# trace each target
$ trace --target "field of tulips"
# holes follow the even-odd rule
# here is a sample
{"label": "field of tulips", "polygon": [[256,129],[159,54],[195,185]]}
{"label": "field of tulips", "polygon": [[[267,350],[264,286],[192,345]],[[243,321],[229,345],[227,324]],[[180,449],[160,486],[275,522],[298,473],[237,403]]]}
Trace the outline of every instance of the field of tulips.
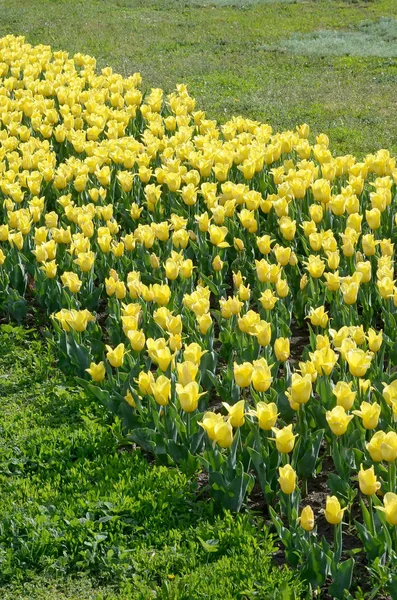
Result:
{"label": "field of tulips", "polygon": [[[204,115],[182,83],[167,97],[160,88],[143,93],[139,73],[125,78],[108,68],[97,71],[95,58],[28,45],[20,36],[0,39],[0,169],[0,309],[14,320],[22,321],[32,305],[51,318],[50,335],[60,366],[122,421],[126,437],[165,464],[177,464],[186,474],[207,473],[210,493],[220,506],[239,512],[253,490],[264,495],[264,510],[278,532],[287,560],[315,590],[327,584],[331,597],[343,598],[352,581],[357,554],[396,598],[397,518],[397,369],[397,289],[394,277],[394,242],[397,234],[397,160],[383,149],[359,161],[352,155],[334,156],[325,133],[312,138],[306,123],[292,131],[274,132],[269,125],[237,116],[221,126]],[[326,494],[317,484],[326,481]],[[346,549],[345,537],[355,542]]]}

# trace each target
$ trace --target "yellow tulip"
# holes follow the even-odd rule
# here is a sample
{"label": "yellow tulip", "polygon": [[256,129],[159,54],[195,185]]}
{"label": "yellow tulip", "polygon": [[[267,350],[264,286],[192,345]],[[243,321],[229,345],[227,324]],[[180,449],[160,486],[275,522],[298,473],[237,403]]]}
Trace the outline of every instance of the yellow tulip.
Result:
{"label": "yellow tulip", "polygon": [[365,471],[363,467],[362,463],[358,475],[359,486],[362,493],[370,496],[377,493],[381,486],[380,482],[377,481],[373,466]]}
{"label": "yellow tulip", "polygon": [[254,368],[252,364],[248,362],[245,362],[241,364],[234,363],[234,378],[237,385],[241,388],[248,387],[251,383]]}
{"label": "yellow tulip", "polygon": [[279,479],[278,479],[281,489],[283,493],[289,495],[293,493],[295,489],[296,485],[296,473],[289,463],[284,466],[279,468]]}
{"label": "yellow tulip", "polygon": [[287,396],[291,403],[299,405],[307,403],[310,398],[312,391],[312,380],[310,374],[302,376],[297,373],[293,373],[292,376],[291,386],[287,392]]}
{"label": "yellow tulip", "polygon": [[376,403],[371,404],[365,401],[361,403],[360,410],[353,411],[353,414],[358,416],[362,418],[363,426],[367,429],[374,429],[377,427],[381,410],[380,405]]}
{"label": "yellow tulip", "polygon": [[151,391],[157,404],[161,406],[165,406],[168,405],[171,395],[171,380],[167,377],[161,374],[156,380],[151,383]]}
{"label": "yellow tulip", "polygon": [[218,255],[213,259],[212,264],[212,266],[215,271],[221,271],[224,265],[224,263],[221,259],[219,255]]}
{"label": "yellow tulip", "polygon": [[219,227],[215,225],[210,225],[208,231],[209,231],[210,239],[211,243],[220,248],[225,248],[230,246],[226,241],[224,241],[228,233],[227,227]]}
{"label": "yellow tulip", "polygon": [[232,426],[232,427],[237,428],[243,426],[245,421],[244,415],[245,407],[245,401],[240,399],[235,405],[230,405],[224,402],[222,403],[228,412],[229,415],[228,420]]}
{"label": "yellow tulip", "polygon": [[90,367],[85,370],[89,373],[89,374],[94,382],[100,382],[104,380],[106,373],[105,367],[103,361],[102,361],[97,364],[93,362],[90,363]]}
{"label": "yellow tulip", "polygon": [[190,361],[186,361],[177,363],[178,382],[183,386],[185,386],[189,383],[194,381],[197,375],[198,369],[198,365]]}
{"label": "yellow tulip", "polygon": [[130,390],[129,389],[124,397],[124,398],[129,405],[133,408],[137,407],[134,399]]}
{"label": "yellow tulip", "polygon": [[199,386],[196,381],[192,381],[183,386],[179,383],[176,384],[176,392],[182,409],[186,412],[192,412],[197,409],[199,398],[206,393],[205,392],[199,393]]}
{"label": "yellow tulip", "polygon": [[197,343],[194,342],[189,345],[185,347],[183,355],[185,361],[190,361],[198,365],[200,364],[201,358],[207,351],[202,349]]}
{"label": "yellow tulip", "polygon": [[228,421],[226,422],[222,420],[216,423],[214,427],[214,434],[216,443],[222,448],[226,448],[230,447],[233,441],[233,432],[232,425]]}
{"label": "yellow tulip", "polygon": [[333,393],[336,397],[338,407],[341,406],[347,411],[351,409],[354,403],[357,392],[352,390],[353,382],[339,381],[333,389]]}
{"label": "yellow tulip", "polygon": [[262,294],[260,298],[260,301],[263,307],[267,310],[272,310],[278,300],[278,299],[269,288],[262,293]]}
{"label": "yellow tulip", "polygon": [[384,497],[383,501],[384,503],[384,507],[376,506],[375,508],[385,513],[385,517],[387,522],[391,525],[396,526],[397,524],[397,495],[391,492],[387,492]]}
{"label": "yellow tulip", "polygon": [[276,357],[278,361],[283,362],[287,361],[290,355],[290,340],[287,338],[276,338],[274,345],[274,350]]}
{"label": "yellow tulip", "polygon": [[336,496],[328,496],[326,500],[326,508],[324,512],[326,520],[331,524],[335,525],[341,523],[343,518],[343,514],[346,508],[341,508],[339,501]]}
{"label": "yellow tulip", "polygon": [[281,429],[275,428],[277,427],[272,427],[272,430],[275,435],[276,449],[281,453],[288,453],[292,451],[294,447],[295,441],[297,434],[294,435],[292,432],[292,424],[291,424]]}
{"label": "yellow tulip", "polygon": [[253,361],[252,384],[255,390],[261,392],[266,392],[269,388],[271,384],[272,380],[271,371],[266,359],[262,357],[260,359]]}
{"label": "yellow tulip", "polygon": [[382,459],[388,462],[393,462],[397,457],[397,434],[393,431],[391,431],[386,434],[381,442],[380,446],[380,450]]}
{"label": "yellow tulip", "polygon": [[127,336],[134,351],[139,352],[144,348],[146,339],[145,336],[144,332],[141,330],[131,330],[127,332]]}
{"label": "yellow tulip", "polygon": [[265,431],[269,431],[273,428],[277,421],[278,413],[277,404],[273,403],[258,402],[256,406],[256,410],[250,410],[248,414],[252,415],[257,417],[260,428]]}
{"label": "yellow tulip", "polygon": [[381,450],[381,446],[386,436],[385,431],[377,431],[372,437],[369,443],[366,444],[366,447],[371,457],[374,462],[381,462],[383,459]]}
{"label": "yellow tulip", "polygon": [[108,345],[106,345],[107,352],[106,357],[109,362],[113,367],[118,368],[123,365],[124,357],[128,352],[125,351],[125,347],[123,343],[120,343],[117,347],[113,349]]}
{"label": "yellow tulip", "polygon": [[314,527],[315,522],[314,515],[312,508],[308,505],[303,508],[300,516],[298,520],[302,528],[306,531],[312,531]]}
{"label": "yellow tulip", "polygon": [[212,412],[213,411],[207,411],[203,416],[203,420],[197,423],[206,431],[208,435],[211,440],[215,441],[216,438],[215,433],[215,425],[219,423],[224,421],[224,420],[221,414]]}
{"label": "yellow tulip", "polygon": [[312,325],[318,327],[325,328],[327,325],[329,319],[328,314],[325,310],[324,306],[321,306],[315,309],[311,309],[311,311],[308,317],[305,318],[311,319],[310,320]]}
{"label": "yellow tulip", "polygon": [[350,422],[353,418],[353,415],[348,415],[343,407],[339,405],[333,408],[332,411],[326,411],[326,419],[329,426],[331,430],[335,435],[339,436],[345,433]]}
{"label": "yellow tulip", "polygon": [[204,335],[205,335],[211,326],[212,324],[212,319],[209,313],[199,316],[199,315],[196,317],[200,332]]}
{"label": "yellow tulip", "polygon": [[369,349],[373,352],[378,352],[382,344],[383,340],[383,334],[380,330],[378,334],[374,329],[370,328],[367,333],[367,337]]}
{"label": "yellow tulip", "polygon": [[371,364],[372,355],[367,353],[360,349],[352,349],[347,352],[346,357],[351,375],[358,377],[364,377]]}

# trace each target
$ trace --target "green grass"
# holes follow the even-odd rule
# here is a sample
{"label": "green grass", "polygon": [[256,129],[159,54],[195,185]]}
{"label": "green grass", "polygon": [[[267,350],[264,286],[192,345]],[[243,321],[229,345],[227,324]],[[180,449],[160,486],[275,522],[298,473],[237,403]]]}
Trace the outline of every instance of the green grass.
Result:
{"label": "green grass", "polygon": [[265,50],[267,46],[278,47],[296,35],[315,35],[315,31],[356,29],[364,22],[376,22],[382,17],[397,18],[397,3],[393,0],[360,1],[338,0],[302,0],[294,3],[238,0],[228,3],[218,0],[84,0],[20,0],[16,2],[1,0],[0,34],[24,34],[31,43],[44,43],[73,52],[82,51],[97,57],[99,66],[110,65],[125,75],[140,70],[147,86],[160,86],[169,91],[179,82],[186,82],[199,105],[212,118],[224,121],[233,114],[241,114],[269,122],[275,129],[292,128],[304,121],[310,123],[314,134],[323,131],[329,134],[335,151],[353,153],[359,156],[383,146],[397,152],[397,120],[392,118],[394,99],[397,95],[397,64],[394,59],[372,56],[324,56],[323,50],[308,56],[286,52]]}
{"label": "green grass", "polygon": [[[197,481],[174,469],[150,464],[138,449],[118,447],[120,429],[101,406],[88,398],[55,368],[51,352],[46,344],[22,329],[3,326],[0,331],[0,594],[1,600],[78,599],[113,600],[180,599],[279,598],[277,589],[292,582],[292,572],[272,566],[273,544],[261,520],[248,513],[242,515],[216,514],[203,489],[197,491]],[[293,593],[286,592],[286,598],[294,598]],[[294,585],[298,598],[300,586]]]}
{"label": "green grass", "polygon": [[345,30],[333,30],[323,29],[303,34],[294,34],[290,38],[280,42],[277,46],[266,46],[271,50],[277,50],[298,55],[331,56],[354,56],[388,58],[397,57],[397,19],[384,17],[376,21],[366,21],[356,27]]}

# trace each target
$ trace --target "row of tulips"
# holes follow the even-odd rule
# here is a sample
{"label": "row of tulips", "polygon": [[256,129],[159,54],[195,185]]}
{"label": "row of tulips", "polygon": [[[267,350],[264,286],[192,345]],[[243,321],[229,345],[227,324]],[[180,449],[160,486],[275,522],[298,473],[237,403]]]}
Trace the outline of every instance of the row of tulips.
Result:
{"label": "row of tulips", "polygon": [[[384,149],[359,161],[351,155],[333,156],[324,133],[310,143],[308,125],[277,133],[268,125],[238,116],[220,126],[199,110],[183,84],[167,97],[160,88],[142,92],[140,74],[124,78],[107,68],[97,72],[95,58],[28,45],[23,38],[8,36],[0,40],[0,304],[3,311],[21,321],[32,302],[51,316],[51,337],[62,368],[75,375],[80,383],[122,420],[125,436],[167,464],[176,463],[193,475],[200,469],[208,470],[210,491],[218,503],[232,510],[240,510],[257,481],[288,557],[314,589],[331,581],[330,593],[340,599],[353,580],[354,558],[344,552],[342,530],[355,533],[379,582],[395,585],[392,565],[397,553],[396,425],[397,414],[396,341],[397,288],[394,277],[394,242],[396,238],[397,161]],[[326,468],[329,494],[322,506],[326,520],[334,527],[334,542],[316,532],[319,515],[310,505],[317,478]]]}

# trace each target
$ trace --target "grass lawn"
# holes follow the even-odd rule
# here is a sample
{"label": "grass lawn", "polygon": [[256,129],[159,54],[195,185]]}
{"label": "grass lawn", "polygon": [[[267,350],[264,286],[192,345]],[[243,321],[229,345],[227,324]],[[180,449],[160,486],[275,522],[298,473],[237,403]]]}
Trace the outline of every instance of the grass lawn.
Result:
{"label": "grass lawn", "polygon": [[[293,128],[305,120],[316,134],[324,130],[330,137],[335,151],[360,155],[384,147],[397,151],[397,121],[392,117],[396,109],[397,87],[397,60],[378,56],[379,36],[378,20],[382,17],[390,17],[384,28],[381,46],[391,56],[396,56],[396,30],[397,4],[394,0],[358,1],[348,0],[277,1],[265,0],[83,0],[1,0],[0,34],[24,34],[31,43],[42,43],[73,52],[81,51],[97,56],[100,66],[110,65],[125,75],[135,71],[141,71],[147,86],[159,86],[170,92],[178,81],[187,83],[200,108],[206,110],[208,115],[221,121],[238,113],[268,122],[275,128]],[[333,30],[344,30],[341,44],[335,44]],[[313,46],[313,31],[320,36]],[[330,44],[335,53],[328,55]]]}
{"label": "grass lawn", "polygon": [[273,546],[260,519],[248,514],[237,516],[215,513],[212,502],[197,494],[197,482],[177,470],[150,464],[139,450],[128,448],[120,449],[118,424],[110,421],[102,408],[89,399],[54,367],[51,349],[23,329],[3,325],[0,334],[0,594],[1,600],[135,600],[164,599],[177,600],[247,598],[299,598],[299,586],[293,585],[297,596],[292,591],[293,572],[272,565]]}

